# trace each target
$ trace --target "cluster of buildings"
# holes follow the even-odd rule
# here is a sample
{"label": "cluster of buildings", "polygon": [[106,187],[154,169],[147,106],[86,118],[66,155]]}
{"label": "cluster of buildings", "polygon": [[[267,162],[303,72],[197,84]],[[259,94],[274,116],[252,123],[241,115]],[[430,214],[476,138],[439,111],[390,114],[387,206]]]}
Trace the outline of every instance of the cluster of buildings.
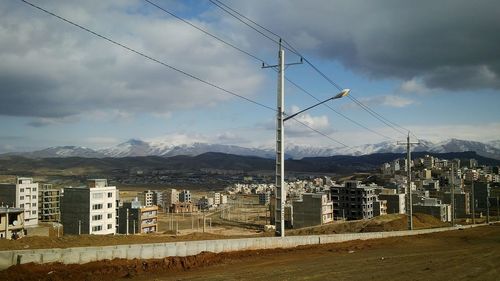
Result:
{"label": "cluster of buildings", "polygon": [[0,238],[14,239],[28,235],[39,227],[39,222],[61,223],[65,234],[99,234],[103,235],[121,233],[125,234],[138,233],[149,233],[158,231],[158,201],[161,197],[159,192],[147,191],[140,194],[141,200],[136,199],[131,202],[121,202],[117,188],[108,184],[106,179],[92,179],[87,181],[87,186],[67,187],[61,189],[53,188],[52,185],[35,183],[32,178],[18,177],[15,184],[0,184]]}

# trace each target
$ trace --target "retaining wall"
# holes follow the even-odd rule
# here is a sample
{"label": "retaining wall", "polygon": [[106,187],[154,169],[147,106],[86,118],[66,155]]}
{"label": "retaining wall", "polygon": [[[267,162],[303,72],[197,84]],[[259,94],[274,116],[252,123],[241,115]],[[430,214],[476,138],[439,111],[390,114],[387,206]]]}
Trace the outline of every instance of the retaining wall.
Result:
{"label": "retaining wall", "polygon": [[[68,264],[81,264],[95,261],[117,259],[158,259],[175,256],[181,257],[199,254],[204,251],[217,253],[244,250],[251,250],[281,248],[288,248],[305,245],[335,243],[353,240],[362,240],[400,236],[417,235],[458,229],[455,227],[428,229],[409,231],[376,232],[370,233],[353,233],[341,234],[300,236],[248,238],[217,240],[189,241],[164,243],[107,246],[97,247],[86,247],[22,250],[0,251],[0,271],[13,265],[33,262],[38,264],[57,262]],[[462,228],[469,228],[473,226],[465,226]]]}

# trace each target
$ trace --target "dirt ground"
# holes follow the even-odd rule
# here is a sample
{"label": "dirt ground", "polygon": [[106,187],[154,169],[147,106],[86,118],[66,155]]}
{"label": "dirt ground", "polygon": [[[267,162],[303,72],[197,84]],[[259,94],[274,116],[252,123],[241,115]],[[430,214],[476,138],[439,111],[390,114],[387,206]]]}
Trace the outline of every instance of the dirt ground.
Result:
{"label": "dirt ground", "polygon": [[12,267],[0,273],[0,280],[156,280],[160,281],[173,280],[460,280],[499,280],[500,272],[500,224],[482,227],[409,237],[400,237],[362,241],[353,241],[342,243],[282,249],[234,252],[217,254],[203,253],[196,256],[167,258],[158,260],[118,260],[97,262],[81,265],[66,265],[59,264],[41,265],[29,264]]}

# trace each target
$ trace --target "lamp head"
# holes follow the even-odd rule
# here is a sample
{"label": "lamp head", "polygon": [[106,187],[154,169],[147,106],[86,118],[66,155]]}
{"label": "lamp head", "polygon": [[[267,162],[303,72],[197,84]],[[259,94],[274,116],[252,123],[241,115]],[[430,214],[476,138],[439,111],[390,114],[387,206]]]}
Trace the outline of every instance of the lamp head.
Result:
{"label": "lamp head", "polygon": [[331,99],[338,99],[344,97],[348,95],[350,91],[350,89],[345,89],[343,90]]}

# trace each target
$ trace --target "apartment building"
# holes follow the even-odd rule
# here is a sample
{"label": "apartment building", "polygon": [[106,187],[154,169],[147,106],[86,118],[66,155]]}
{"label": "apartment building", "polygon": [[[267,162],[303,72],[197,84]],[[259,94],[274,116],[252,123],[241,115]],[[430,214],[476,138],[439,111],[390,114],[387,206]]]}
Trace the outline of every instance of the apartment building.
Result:
{"label": "apartment building", "polygon": [[119,215],[120,221],[119,223],[118,232],[122,234],[140,234],[153,233],[158,231],[158,206],[142,206],[139,201],[125,202],[119,209]]}
{"label": "apartment building", "polygon": [[61,221],[64,227],[65,234],[94,234],[99,235],[116,233],[116,206],[117,190],[115,186],[108,186],[106,179],[92,179],[87,181],[87,186],[75,187],[68,187],[64,188],[64,195],[61,201]]}
{"label": "apartment building", "polygon": [[318,225],[322,225],[333,221],[333,202],[329,198],[328,194],[322,193],[304,193],[302,196],[302,200],[292,202],[293,206],[293,228],[299,228]]}
{"label": "apartment building", "polygon": [[32,178],[18,177],[15,184],[0,184],[0,203],[6,206],[9,205],[9,206],[24,209],[24,223],[26,227],[37,225],[38,223],[38,183],[35,183]]}
{"label": "apartment building", "polygon": [[185,203],[189,202],[192,202],[191,194],[189,190],[182,190],[179,194],[179,202],[183,202]]}
{"label": "apartment building", "polygon": [[25,210],[21,208],[7,207],[2,206],[0,209],[0,239],[16,239],[24,236],[24,218]]}
{"label": "apartment building", "polygon": [[147,190],[139,194],[139,199],[142,205],[145,206],[152,206],[157,204],[154,204],[154,192],[150,190]]}
{"label": "apartment building", "polygon": [[164,200],[166,207],[172,207],[170,206],[179,202],[179,192],[175,189],[170,189],[166,191],[164,198]]}
{"label": "apartment building", "polygon": [[39,213],[38,217],[39,221],[46,222],[60,222],[60,205],[61,189],[53,188],[51,184],[43,184],[40,188],[38,193],[39,199]]}
{"label": "apartment building", "polygon": [[331,187],[331,197],[333,204],[334,212],[334,216],[339,218],[354,219],[352,220],[361,219],[368,219],[374,217],[373,204],[377,199],[377,195],[375,193],[375,187],[362,185],[359,181],[346,181],[343,186],[336,185]]}

